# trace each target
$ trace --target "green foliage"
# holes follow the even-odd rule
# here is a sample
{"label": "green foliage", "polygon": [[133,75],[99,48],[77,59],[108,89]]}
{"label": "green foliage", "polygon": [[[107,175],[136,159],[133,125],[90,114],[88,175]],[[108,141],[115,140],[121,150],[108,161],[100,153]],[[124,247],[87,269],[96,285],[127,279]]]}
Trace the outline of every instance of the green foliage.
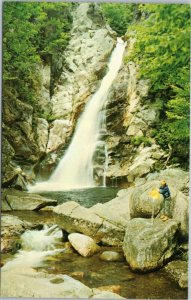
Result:
{"label": "green foliage", "polygon": [[33,87],[36,83],[36,79],[33,75],[35,72],[36,64],[39,63],[40,59],[39,55],[37,54],[34,45],[30,42],[36,38],[38,31],[36,27],[30,20],[31,16],[37,12],[29,2],[28,8],[24,3],[12,2],[4,2],[3,9],[3,78],[4,88],[8,88],[8,86],[15,87],[17,93],[21,99],[26,99],[27,102],[31,102],[34,98]]}
{"label": "green foliage", "polygon": [[68,42],[71,19],[70,11],[71,3],[21,2],[3,2],[3,90],[11,89],[19,99],[35,106],[38,101],[38,92],[40,85],[40,79],[38,73],[38,67],[44,58],[45,59],[51,61],[51,56],[55,52],[62,51],[66,46]]}
{"label": "green foliage", "polygon": [[150,147],[152,144],[151,140],[148,138],[144,136],[139,136],[141,137],[134,137],[131,139],[131,143],[135,146],[137,147],[141,145],[143,142],[144,147]]}
{"label": "green foliage", "polygon": [[173,156],[178,156],[183,161],[188,160],[189,138],[189,78],[190,38],[190,9],[189,5],[181,4],[147,4],[145,5],[139,5],[139,9],[142,13],[142,17],[140,21],[131,25],[129,29],[136,36],[136,40],[134,49],[129,56],[127,56],[126,61],[134,60],[140,67],[140,79],[150,79],[150,99],[155,100],[155,103],[160,103],[159,108],[161,111],[161,122],[157,128],[158,132],[156,136],[159,143],[164,149],[168,149],[168,143],[173,147]]}
{"label": "green foliage", "polygon": [[41,115],[41,117],[45,119],[49,122],[50,122],[54,121],[58,118],[52,114],[46,113],[47,112],[42,112]]}
{"label": "green foliage", "polygon": [[71,4],[62,2],[51,3],[42,2],[41,5],[43,12],[41,16],[41,25],[39,35],[39,49],[40,55],[45,57],[50,56],[56,53],[63,51],[67,45],[69,40],[69,36],[70,26],[72,19],[70,12]]}
{"label": "green foliage", "polygon": [[104,3],[102,4],[101,5],[102,11],[105,16],[107,21],[113,30],[115,30],[118,34],[120,36],[125,34],[127,30],[128,26],[134,19],[137,12],[137,5],[135,4],[115,3]]}
{"label": "green foliage", "polygon": [[149,134],[151,138],[153,138],[157,136],[158,131],[156,129],[152,129],[150,132],[150,134]]}

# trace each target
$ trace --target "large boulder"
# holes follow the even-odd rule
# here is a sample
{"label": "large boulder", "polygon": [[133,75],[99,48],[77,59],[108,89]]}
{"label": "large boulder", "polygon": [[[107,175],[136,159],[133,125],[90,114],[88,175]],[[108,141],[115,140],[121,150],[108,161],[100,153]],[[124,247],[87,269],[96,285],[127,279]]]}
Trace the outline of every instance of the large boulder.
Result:
{"label": "large boulder", "polygon": [[179,260],[175,261],[173,261],[168,263],[165,267],[165,270],[175,282],[177,282],[180,287],[183,288],[188,288],[188,262]]}
{"label": "large boulder", "polygon": [[29,194],[29,193],[16,190],[12,189],[7,189],[9,190],[4,190],[3,194],[2,205],[2,209],[7,210],[39,210],[44,207],[47,206],[52,205],[56,205],[58,201],[51,199],[45,198],[39,195],[35,194]]}
{"label": "large boulder", "polygon": [[172,218],[177,221],[180,222],[180,231],[182,238],[187,240],[188,239],[189,231],[189,197],[185,195],[181,192],[177,192],[177,194],[174,200],[173,207]]}
{"label": "large boulder", "polygon": [[115,246],[122,245],[123,240],[125,232],[125,228],[126,224],[124,219],[122,224],[119,221],[120,217],[117,224],[117,217],[113,214],[109,216],[108,213],[105,217],[99,213],[97,209],[95,214],[93,210],[81,206],[77,203],[70,200],[69,202],[56,206],[53,211],[57,214],[57,221],[60,227],[69,233],[79,232],[91,237],[97,242],[101,242],[107,245]]}
{"label": "large boulder", "polygon": [[120,298],[124,299],[124,298],[115,293],[108,291],[102,291],[104,289],[90,288],[79,281],[74,279],[67,275],[57,274],[59,275],[50,274],[43,272],[36,271],[30,267],[22,267],[6,268],[6,264],[1,271],[1,297],[10,298],[46,298],[44,299],[53,298],[75,298],[73,299],[81,298],[85,299],[90,298],[113,298],[111,299]]}
{"label": "large boulder", "polygon": [[106,211],[108,210],[113,212],[113,214],[117,215],[118,220],[122,220],[121,219],[126,221],[130,219],[131,218],[130,213],[130,201],[131,195],[134,189],[135,188],[130,188],[126,189],[123,189],[119,191],[118,192],[116,198],[113,199],[105,203],[104,206]]}
{"label": "large boulder", "polygon": [[97,215],[101,218],[113,224],[118,227],[123,228],[126,226],[127,222],[127,221],[124,217],[120,215],[120,211],[116,211],[113,206],[109,207],[107,204],[103,204],[99,203],[89,209],[89,210]]}
{"label": "large boulder", "polygon": [[91,237],[95,235],[99,228],[102,224],[102,219],[93,213],[92,213],[86,208],[81,206],[77,203],[73,201],[69,201],[69,202],[59,205],[54,208],[53,212],[58,214],[61,218],[57,218],[57,222],[59,223],[60,227],[69,233],[78,232],[82,233]]}
{"label": "large boulder", "polygon": [[161,221],[163,220],[157,219],[151,220],[139,218],[136,218],[129,221],[127,226],[124,240],[123,245],[123,249],[126,259],[129,264],[131,269],[137,271],[144,271],[142,272],[153,270],[162,267],[176,251],[177,239],[178,223],[173,220],[169,220],[166,222]]}
{"label": "large boulder", "polygon": [[157,192],[157,188],[160,186],[160,182],[156,181],[152,181],[144,184],[140,186],[135,187],[131,195],[130,200],[130,213],[132,218],[140,217],[141,218],[155,217],[159,212],[161,209],[162,204],[164,200],[163,201],[163,196]]}
{"label": "large boulder", "polygon": [[97,289],[95,289],[95,293],[93,297],[91,298],[108,299],[108,298],[115,299],[127,299],[115,293],[109,291],[105,291]]}
{"label": "large boulder", "polygon": [[68,239],[75,250],[81,255],[85,257],[87,257],[91,256],[99,250],[99,246],[95,243],[93,239],[85,235],[78,233],[73,233],[68,235]]}
{"label": "large boulder", "polygon": [[[160,185],[160,180],[146,180],[144,179],[142,183],[140,179],[137,183],[134,188],[128,189],[125,191],[128,196],[130,215],[131,218],[146,218],[157,217],[160,215],[163,205],[164,201],[163,196],[159,194],[157,190],[159,189]],[[180,227],[179,231],[182,238],[187,239],[189,230],[188,225],[189,225],[188,220],[189,198],[178,189],[178,187],[181,188],[181,185],[176,186],[172,184],[172,181],[169,181],[169,187],[171,194],[171,198],[170,213],[173,219],[180,223]],[[159,177],[153,176],[160,179],[163,177]]]}
{"label": "large boulder", "polygon": [[92,290],[80,282],[66,275],[56,275],[48,274],[41,272],[37,272],[30,268],[20,268],[11,270],[2,269],[1,276],[1,297],[11,297],[15,298],[19,297],[26,298],[90,298],[93,294]]}

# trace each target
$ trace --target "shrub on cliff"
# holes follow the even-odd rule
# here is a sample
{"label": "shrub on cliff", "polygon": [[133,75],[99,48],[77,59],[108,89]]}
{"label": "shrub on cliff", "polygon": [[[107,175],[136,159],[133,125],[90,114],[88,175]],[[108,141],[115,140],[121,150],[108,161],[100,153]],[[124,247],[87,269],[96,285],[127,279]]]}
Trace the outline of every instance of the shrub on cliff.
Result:
{"label": "shrub on cliff", "polygon": [[158,132],[155,137],[158,142],[164,149],[168,149],[169,144],[172,148],[172,157],[176,156],[182,164],[188,165],[189,143],[189,65],[190,51],[189,47],[190,41],[190,10],[189,5],[181,4],[148,4],[139,6],[142,16],[140,20],[130,26],[128,37],[131,33],[136,39],[134,49],[127,58],[127,62],[131,60],[135,61],[140,66],[140,79],[150,79],[150,90],[148,100],[162,102],[160,118],[160,123],[157,128]]}
{"label": "shrub on cliff", "polygon": [[38,101],[39,78],[38,75],[38,64],[43,60],[50,62],[53,54],[64,49],[68,43],[70,26],[72,20],[70,12],[71,4],[69,3],[64,3],[28,2],[4,2],[3,9],[3,90],[11,88],[20,100],[27,102],[33,105]]}
{"label": "shrub on cliff", "polygon": [[114,31],[116,31],[119,36],[124,35],[126,32],[128,25],[138,17],[138,5],[134,4],[118,3],[103,3],[102,5],[101,3],[101,8],[106,20]]}

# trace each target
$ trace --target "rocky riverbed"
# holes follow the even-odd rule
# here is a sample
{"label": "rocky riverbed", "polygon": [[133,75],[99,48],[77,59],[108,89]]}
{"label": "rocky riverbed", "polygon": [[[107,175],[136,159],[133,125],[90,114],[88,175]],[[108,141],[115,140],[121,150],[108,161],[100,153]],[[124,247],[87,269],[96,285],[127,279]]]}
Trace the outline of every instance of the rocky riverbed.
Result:
{"label": "rocky riverbed", "polygon": [[[58,205],[57,201],[32,194],[10,190],[4,191],[2,205],[2,241],[1,245],[2,257],[2,296],[45,297],[43,286],[48,285],[47,294],[50,288],[50,295],[57,297],[115,298],[120,297],[141,299],[140,291],[145,298],[175,297],[173,299],[186,299],[187,295],[188,279],[188,202],[187,190],[188,178],[179,170],[166,170],[159,174],[151,174],[146,178],[137,182],[127,189],[120,190],[115,198],[105,203],[97,203],[89,208],[85,207],[74,201],[69,201]],[[59,252],[43,253],[33,265],[27,264],[27,254],[23,248],[22,237],[26,232],[31,232],[31,236],[43,233],[45,222],[48,228],[53,227],[48,235],[54,237],[55,224],[61,235],[57,242],[51,250],[58,250]],[[171,192],[171,210],[172,218],[164,222],[159,218],[163,201],[161,197],[154,199],[149,196],[151,191],[161,184],[158,179],[162,176],[168,181]],[[139,292],[135,292],[140,286],[147,282],[149,278],[153,280],[153,288],[141,287]],[[14,292],[10,292],[9,282],[14,276]],[[160,291],[168,282],[172,288],[165,289],[167,294]],[[34,246],[36,242],[31,241],[30,251],[38,251]],[[32,284],[28,290],[29,282],[33,282],[36,288],[32,290]],[[26,206],[22,212],[21,208],[24,201]],[[24,278],[24,284],[21,283],[20,277]],[[54,296],[52,292],[52,285],[54,285]],[[129,284],[126,288],[126,279]],[[21,267],[17,267],[22,262]],[[129,292],[133,288],[134,292]],[[21,259],[22,255],[26,255]]]}

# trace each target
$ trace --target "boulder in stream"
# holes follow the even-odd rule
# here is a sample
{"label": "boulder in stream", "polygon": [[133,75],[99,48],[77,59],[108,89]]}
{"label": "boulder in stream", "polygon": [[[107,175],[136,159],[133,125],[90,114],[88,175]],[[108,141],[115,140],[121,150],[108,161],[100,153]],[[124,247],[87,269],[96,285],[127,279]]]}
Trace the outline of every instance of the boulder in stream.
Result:
{"label": "boulder in stream", "polygon": [[175,282],[177,282],[180,287],[183,288],[188,288],[188,262],[179,260],[177,260],[175,261],[170,262],[165,266],[165,270]]}
{"label": "boulder in stream", "polygon": [[99,258],[104,261],[124,261],[124,255],[121,253],[113,251],[106,251],[102,252],[102,253]]}
{"label": "boulder in stream", "polygon": [[41,272],[37,272],[30,268],[25,268],[21,269],[17,269],[7,270],[2,269],[1,278],[1,297],[11,297],[18,298],[16,297],[29,298],[89,298],[93,294],[91,289],[80,282],[66,275],[61,274],[57,275],[48,274]]}
{"label": "boulder in stream", "polygon": [[121,292],[121,286],[119,285],[110,285],[106,286],[101,286],[97,288],[102,291],[106,291],[114,293],[115,293],[119,294],[117,293]]}
{"label": "boulder in stream", "polygon": [[8,189],[3,191],[2,203],[2,210],[39,210],[44,207],[47,206],[54,206],[57,204],[57,200],[49,199],[36,194],[31,194],[26,192],[20,191],[13,189]]}
{"label": "boulder in stream", "polygon": [[123,225],[120,221],[120,216],[117,220],[117,213],[112,212],[112,214],[109,214],[109,209],[105,217],[100,211],[98,212],[97,208],[95,213],[93,209],[89,209],[81,206],[77,203],[73,201],[69,201],[69,202],[56,206],[53,211],[57,214],[57,222],[61,228],[69,233],[79,232],[91,237],[97,242],[101,242],[106,245],[113,246],[121,246],[124,238],[126,222],[123,219]]}
{"label": "boulder in stream", "polygon": [[[134,187],[119,191],[118,193],[120,196],[120,193],[124,194],[124,197],[118,197],[108,202],[106,205],[113,209],[117,210],[117,202],[120,207],[120,198],[124,199],[124,203],[122,204],[122,208],[126,202],[126,212],[129,206],[129,218],[144,218],[159,217],[160,214],[163,207],[163,202],[164,200],[162,195],[157,192],[160,186],[160,182],[157,173],[152,176],[150,174],[149,180],[141,182]],[[180,191],[187,183],[181,185],[179,181],[179,185],[172,184],[174,178],[168,181],[170,182],[169,187],[171,194],[171,199],[170,212],[173,219],[180,223],[179,233],[184,240],[188,240],[189,225],[188,218],[189,203],[189,199],[187,195]],[[152,180],[151,179],[156,177],[157,180]],[[186,181],[186,174],[183,179]],[[181,175],[181,171],[177,173]],[[163,172],[168,174],[169,170],[168,172]],[[120,208],[118,212],[121,212]]]}
{"label": "boulder in stream", "polygon": [[78,233],[73,233],[69,235],[68,238],[71,244],[78,253],[83,256],[86,257],[92,256],[95,253],[100,249],[98,245],[97,245],[93,239],[85,235]]}
{"label": "boulder in stream", "polygon": [[120,298],[121,299],[127,299],[115,293],[109,291],[105,291],[97,289],[93,289],[94,293],[95,293],[93,297],[91,298],[107,299],[107,298],[116,299]]}
{"label": "boulder in stream", "polygon": [[143,272],[153,270],[162,267],[170,258],[176,252],[177,242],[178,222],[171,220],[164,222],[162,220],[158,219],[151,220],[151,219],[136,218],[129,221],[126,231],[123,246],[124,255],[132,270],[139,271]]}
{"label": "boulder in stream", "polygon": [[38,272],[31,268],[27,267],[19,267],[17,266],[9,268],[5,265],[2,269],[1,274],[1,297],[26,298],[78,298],[111,298],[113,299],[122,297],[115,293],[110,292],[106,292],[96,289],[90,288],[79,281],[72,278],[66,275],[58,274],[59,275],[45,273],[43,272]]}

